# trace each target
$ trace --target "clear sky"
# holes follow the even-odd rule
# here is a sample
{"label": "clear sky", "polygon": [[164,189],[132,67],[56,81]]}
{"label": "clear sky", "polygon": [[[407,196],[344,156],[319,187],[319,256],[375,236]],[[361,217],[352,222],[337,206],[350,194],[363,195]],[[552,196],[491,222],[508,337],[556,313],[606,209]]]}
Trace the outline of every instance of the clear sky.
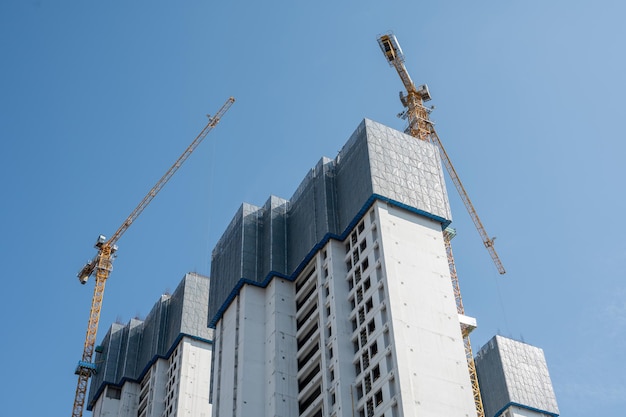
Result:
{"label": "clear sky", "polygon": [[77,379],[73,372],[81,354],[94,282],[81,286],[74,275],[96,253],[92,246],[99,234],[111,235],[206,123],[206,113],[214,113],[231,94],[238,100],[218,126],[123,237],[106,291],[99,340],[113,321],[145,316],[162,293],[173,289],[188,270],[209,275],[210,251],[243,200],[260,206],[271,193],[288,199],[306,173],[323,156],[334,157],[364,116],[402,130],[398,97],[402,82],[378,49],[375,36],[393,29],[407,57],[406,64],[415,84],[429,84],[438,132],[489,233],[497,237],[496,246],[508,273],[499,277],[451,183],[449,189],[458,236],[453,243],[466,310],[480,322],[472,340],[475,351],[497,333],[544,348],[562,416],[623,415],[626,404],[626,300],[624,224],[618,219],[626,210],[623,181],[626,176],[624,128],[626,7],[622,1],[535,0],[517,1],[263,1],[135,1],[3,0],[0,4],[0,176],[2,183],[0,263],[3,281],[1,357],[0,417],[70,416]]}

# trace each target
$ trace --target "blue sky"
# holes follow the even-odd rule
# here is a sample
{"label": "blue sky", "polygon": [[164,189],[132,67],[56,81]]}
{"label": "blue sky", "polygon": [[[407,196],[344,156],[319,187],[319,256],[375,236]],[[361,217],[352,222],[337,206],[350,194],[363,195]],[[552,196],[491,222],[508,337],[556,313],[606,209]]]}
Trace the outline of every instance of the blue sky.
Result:
{"label": "blue sky", "polygon": [[448,185],[458,235],[453,244],[466,311],[480,322],[471,340],[476,351],[497,332],[544,348],[562,416],[621,415],[626,405],[626,303],[624,226],[618,217],[626,211],[623,189],[625,144],[623,131],[626,61],[624,53],[626,5],[619,1],[404,1],[284,2],[132,1],[86,2],[82,1],[6,0],[0,3],[0,114],[2,199],[0,248],[4,291],[0,314],[3,318],[1,416],[70,415],[76,382],[73,370],[81,355],[93,284],[79,285],[75,273],[96,253],[92,246],[99,233],[110,236],[206,123],[205,114],[215,112],[231,94],[238,100],[223,120],[119,242],[119,256],[107,285],[99,336],[103,336],[111,322],[145,316],[161,293],[174,289],[186,271],[209,274],[211,249],[242,202],[262,204],[271,193],[288,199],[306,173],[322,155],[334,157],[364,116],[402,130],[399,77],[387,64],[376,43],[376,35],[393,29],[402,45],[413,81],[430,85],[439,134],[486,227],[509,273],[500,278],[452,185]]}

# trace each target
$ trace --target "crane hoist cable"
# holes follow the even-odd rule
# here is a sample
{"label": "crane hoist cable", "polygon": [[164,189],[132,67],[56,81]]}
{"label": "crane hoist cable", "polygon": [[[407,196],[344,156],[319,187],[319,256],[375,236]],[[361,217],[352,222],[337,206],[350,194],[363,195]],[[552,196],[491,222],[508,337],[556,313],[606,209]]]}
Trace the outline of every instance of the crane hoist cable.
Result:
{"label": "crane hoist cable", "polygon": [[77,275],[82,285],[87,282],[88,278],[95,273],[95,284],[82,356],[77,366],[75,373],[79,377],[75,395],[72,417],[82,417],[89,379],[96,370],[96,365],[92,362],[105,286],[106,281],[112,269],[112,263],[118,248],[116,243],[137,218],[193,152],[207,135],[219,122],[222,117],[236,100],[231,96],[214,116],[208,116],[209,120],[206,125],[192,142],[169,169],[146,195],[122,224],[108,240],[102,234],[98,238],[95,245],[97,253],[93,259],[87,262]]}

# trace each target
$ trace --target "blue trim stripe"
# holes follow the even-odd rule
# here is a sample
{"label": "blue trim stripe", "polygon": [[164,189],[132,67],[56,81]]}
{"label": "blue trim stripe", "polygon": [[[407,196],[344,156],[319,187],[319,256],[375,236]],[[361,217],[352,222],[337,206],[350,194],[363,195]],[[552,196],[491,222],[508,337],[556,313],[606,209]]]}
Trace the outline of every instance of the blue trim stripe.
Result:
{"label": "blue trim stripe", "polygon": [[340,235],[328,233],[313,247],[290,276],[274,271],[270,271],[266,276],[263,281],[259,282],[248,279],[244,277],[239,280],[235,286],[209,323],[207,327],[215,329],[217,323],[221,318],[228,307],[239,294],[244,285],[251,285],[263,288],[266,288],[274,277],[282,278],[293,282],[302,271],[317,252],[331,239],[342,241],[346,239],[351,231],[376,201],[381,201],[416,214],[423,216],[441,223],[443,230],[450,225],[451,220],[446,219],[378,194],[373,194],[365,203],[350,223]]}
{"label": "blue trim stripe", "polygon": [[555,413],[554,413],[544,410],[539,409],[529,406],[514,402],[510,402],[507,404],[494,415],[493,417],[497,417],[501,416],[503,412],[507,410],[509,407],[514,406],[531,411],[548,415],[552,417],[557,417],[560,415]]}

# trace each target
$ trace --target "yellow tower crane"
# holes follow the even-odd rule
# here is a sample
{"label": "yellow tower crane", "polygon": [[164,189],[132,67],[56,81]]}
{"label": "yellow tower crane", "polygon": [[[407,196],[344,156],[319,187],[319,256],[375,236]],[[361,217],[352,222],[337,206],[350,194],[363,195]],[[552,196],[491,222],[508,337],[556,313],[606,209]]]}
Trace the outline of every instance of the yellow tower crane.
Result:
{"label": "yellow tower crane", "polygon": [[[395,35],[388,33],[378,37],[378,43],[389,64],[397,70],[406,90],[406,94],[400,91],[400,99],[405,109],[399,116],[408,121],[406,132],[415,138],[433,143],[438,149],[442,160],[483,241],[483,242],[500,274],[504,274],[505,270],[494,247],[494,238],[489,237],[453,165],[435,130],[433,122],[428,118],[432,109],[424,106],[424,102],[429,101],[431,97],[428,88],[425,84],[416,87],[409,75],[404,64],[404,56]],[[482,402],[469,336],[474,327],[463,323],[461,327],[476,409],[478,417],[484,417]],[[450,242],[454,235],[454,231],[448,227],[443,233],[458,313],[464,316],[464,309],[455,265]]]}
{"label": "yellow tower crane", "polygon": [[82,417],[89,379],[96,369],[95,365],[92,361],[106,281],[112,269],[112,263],[117,247],[116,243],[125,232],[149,204],[212,129],[216,126],[222,117],[234,102],[234,98],[230,97],[214,116],[209,116],[209,122],[170,168],[148,193],[122,224],[109,240],[100,235],[95,245],[98,252],[93,259],[82,268],[78,275],[81,284],[85,284],[90,276],[95,273],[96,279],[82,357],[78,364],[75,372],[78,376],[78,381],[72,413],[72,417]]}

